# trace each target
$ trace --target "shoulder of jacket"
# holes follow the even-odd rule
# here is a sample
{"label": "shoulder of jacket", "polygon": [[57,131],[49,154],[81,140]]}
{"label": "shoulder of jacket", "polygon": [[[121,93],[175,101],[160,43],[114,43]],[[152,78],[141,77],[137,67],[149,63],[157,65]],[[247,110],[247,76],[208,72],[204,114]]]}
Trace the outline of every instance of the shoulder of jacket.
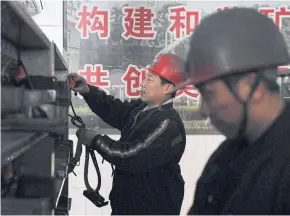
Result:
{"label": "shoulder of jacket", "polygon": [[177,121],[181,120],[180,119],[179,114],[175,111],[177,110],[171,109],[167,109],[163,110],[157,110],[154,114],[154,118],[159,119],[157,120],[162,121],[166,119],[171,119]]}
{"label": "shoulder of jacket", "polygon": [[211,164],[215,163],[216,160],[222,156],[225,151],[227,151],[228,147],[230,146],[232,142],[229,140],[227,139],[220,143],[220,144],[217,148],[210,156],[206,163],[206,167],[210,166]]}
{"label": "shoulder of jacket", "polygon": [[172,108],[173,109],[170,109],[168,114],[169,118],[176,122],[177,124],[181,125],[181,128],[182,126],[184,130],[184,124],[182,119],[179,113],[176,109]]}
{"label": "shoulder of jacket", "polygon": [[170,109],[166,109],[160,110],[159,109],[158,114],[162,114],[161,115],[170,117],[174,119],[181,119],[179,114],[177,110],[173,108],[168,108]]}
{"label": "shoulder of jacket", "polygon": [[183,122],[179,115],[177,111],[173,109],[167,109],[169,110],[158,111],[154,113],[154,115],[150,118],[152,118],[152,122],[150,123],[154,124],[159,125],[163,122],[168,122],[166,123],[170,124],[171,128],[173,127],[175,128],[179,128],[184,135],[185,135],[185,130]]}

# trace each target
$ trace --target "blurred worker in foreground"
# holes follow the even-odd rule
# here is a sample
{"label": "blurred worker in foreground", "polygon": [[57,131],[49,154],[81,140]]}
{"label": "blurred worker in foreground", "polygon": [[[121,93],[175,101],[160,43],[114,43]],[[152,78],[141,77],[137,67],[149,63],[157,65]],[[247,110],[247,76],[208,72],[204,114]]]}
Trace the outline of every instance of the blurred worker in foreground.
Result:
{"label": "blurred worker in foreground", "polygon": [[242,215],[251,214],[290,214],[290,107],[280,95],[277,83],[277,67],[289,64],[289,58],[285,42],[280,32],[271,19],[255,10],[247,8],[235,8],[213,14],[203,19],[191,37],[190,46],[185,68],[191,78],[180,87],[192,84],[198,88],[202,98],[201,111],[205,116],[209,116],[214,126],[227,138],[210,157],[197,183],[193,205],[188,214],[205,214],[209,215],[224,214],[238,214]]}
{"label": "blurred worker in foreground", "polygon": [[152,214],[157,215],[178,215],[180,212],[184,194],[184,181],[182,177],[179,162],[185,149],[186,138],[184,126],[182,120],[176,110],[173,109],[173,99],[175,94],[168,94],[174,90],[174,86],[179,84],[183,81],[182,77],[184,74],[183,70],[185,62],[180,59],[175,55],[171,54],[161,54],[148,69],[145,80],[141,83],[141,99],[129,102],[124,102],[106,94],[97,88],[87,84],[85,79],[77,74],[70,74],[68,78],[74,78],[78,84],[73,90],[81,94],[93,112],[101,118],[108,124],[121,131],[121,137],[119,141],[113,140],[106,135],[102,136],[96,131],[86,129],[80,130],[78,138],[82,140],[83,144],[95,149],[103,158],[115,166],[112,190],[110,194],[111,207],[113,215],[135,215],[139,214],[146,215]]}

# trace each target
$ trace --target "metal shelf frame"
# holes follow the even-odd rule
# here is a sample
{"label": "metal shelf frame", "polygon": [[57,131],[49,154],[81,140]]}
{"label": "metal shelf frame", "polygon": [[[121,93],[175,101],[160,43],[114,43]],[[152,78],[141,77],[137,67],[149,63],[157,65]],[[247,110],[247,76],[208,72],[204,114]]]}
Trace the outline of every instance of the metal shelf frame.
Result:
{"label": "metal shelf frame", "polygon": [[31,148],[38,144],[45,138],[48,136],[48,133],[36,133],[16,132],[6,132],[1,134],[1,165],[2,167],[6,165],[13,160],[24,153]]}
{"label": "metal shelf frame", "polygon": [[[46,215],[53,214],[61,204],[61,211],[67,211],[62,207],[71,205],[68,198],[68,168],[69,160],[72,155],[73,145],[63,146],[59,140],[68,141],[68,134],[68,106],[61,104],[49,104],[47,108],[53,110],[55,114],[55,118],[48,119],[47,126],[53,120],[61,120],[66,119],[61,125],[61,134],[56,135],[44,129],[39,129],[39,131],[31,131],[19,128],[13,128],[8,120],[6,125],[2,125],[1,134],[1,158],[2,168],[12,163],[23,186],[17,193],[10,194],[1,200],[1,214],[22,215]],[[1,1],[1,59],[5,60],[5,64],[2,63],[1,72],[5,71],[7,65],[11,62],[15,63],[21,60],[25,67],[28,76],[54,77],[65,85],[65,81],[68,71],[68,67],[63,56],[55,43],[50,41],[23,7],[21,3],[17,1]],[[56,89],[58,95],[64,90]],[[39,120],[33,119],[35,125]],[[45,118],[39,121],[46,123]],[[41,189],[35,190],[36,185]]]}
{"label": "metal shelf frame", "polygon": [[8,40],[16,46],[26,49],[50,49],[50,41],[31,17],[25,10],[22,5],[19,1],[1,1],[1,37]]}

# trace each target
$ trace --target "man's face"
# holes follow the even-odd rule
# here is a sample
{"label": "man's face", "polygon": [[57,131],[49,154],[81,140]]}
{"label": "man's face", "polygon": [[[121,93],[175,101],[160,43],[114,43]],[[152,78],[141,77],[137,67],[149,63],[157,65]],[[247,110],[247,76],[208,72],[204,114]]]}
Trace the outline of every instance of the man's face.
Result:
{"label": "man's face", "polygon": [[150,71],[147,71],[145,79],[142,81],[141,86],[140,94],[141,98],[142,101],[155,105],[159,104],[160,103],[166,98],[168,93],[173,90],[173,86],[170,84],[161,84],[161,80],[159,76],[156,75]]}
{"label": "man's face", "polygon": [[202,100],[200,110],[202,114],[209,117],[214,126],[228,138],[234,137],[237,133],[239,129],[241,122],[243,109],[241,104],[237,100],[232,93],[222,81],[216,80],[218,81],[213,81],[202,86],[198,88],[201,95]]}

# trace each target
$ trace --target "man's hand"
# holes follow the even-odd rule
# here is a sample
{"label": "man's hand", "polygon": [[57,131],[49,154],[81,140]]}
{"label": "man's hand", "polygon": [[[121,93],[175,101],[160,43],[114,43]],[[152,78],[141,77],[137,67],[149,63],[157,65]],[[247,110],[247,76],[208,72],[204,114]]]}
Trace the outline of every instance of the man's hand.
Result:
{"label": "man's hand", "polygon": [[88,93],[89,91],[89,87],[86,80],[85,79],[85,78],[76,73],[70,73],[68,76],[68,81],[71,83],[75,84],[74,86],[70,85],[71,90],[76,91],[74,92],[79,92],[81,94]]}
{"label": "man's hand", "polygon": [[78,137],[79,141],[80,142],[84,145],[90,148],[94,149],[94,147],[95,143],[93,143],[94,139],[99,135],[96,131],[89,129],[84,129],[80,128],[82,129],[78,129],[76,133],[77,137]]}

